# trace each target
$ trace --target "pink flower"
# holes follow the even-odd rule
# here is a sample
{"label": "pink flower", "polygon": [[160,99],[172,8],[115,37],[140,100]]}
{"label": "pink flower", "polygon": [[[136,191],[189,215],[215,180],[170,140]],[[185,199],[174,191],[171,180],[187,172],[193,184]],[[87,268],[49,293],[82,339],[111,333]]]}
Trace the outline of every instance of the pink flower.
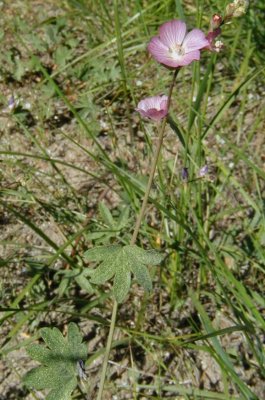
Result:
{"label": "pink flower", "polygon": [[168,97],[164,95],[160,96],[158,96],[160,95],[152,97],[148,97],[140,101],[136,109],[143,117],[146,117],[156,121],[160,120],[166,116],[168,112]]}
{"label": "pink flower", "polygon": [[203,32],[198,29],[194,29],[190,32],[186,34],[186,24],[180,20],[173,20],[163,24],[159,29],[159,35],[152,38],[148,46],[148,50],[153,57],[160,63],[168,67],[175,68],[190,64],[192,61],[200,59],[200,50],[209,44]]}

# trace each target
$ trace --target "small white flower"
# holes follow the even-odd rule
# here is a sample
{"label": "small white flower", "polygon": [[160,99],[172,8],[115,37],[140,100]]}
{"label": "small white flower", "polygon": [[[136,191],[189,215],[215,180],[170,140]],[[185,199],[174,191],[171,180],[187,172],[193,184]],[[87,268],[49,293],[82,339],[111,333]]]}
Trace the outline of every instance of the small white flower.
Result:
{"label": "small white flower", "polygon": [[222,49],[224,45],[222,41],[219,40],[215,42],[215,51],[219,53]]}

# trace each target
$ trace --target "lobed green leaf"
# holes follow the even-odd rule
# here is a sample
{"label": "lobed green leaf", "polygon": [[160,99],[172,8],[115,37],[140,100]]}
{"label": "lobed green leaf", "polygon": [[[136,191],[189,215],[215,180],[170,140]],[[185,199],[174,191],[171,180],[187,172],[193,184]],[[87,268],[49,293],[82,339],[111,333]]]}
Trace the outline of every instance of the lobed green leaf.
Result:
{"label": "lobed green leaf", "polygon": [[135,245],[128,245],[130,246],[125,246],[125,250],[130,258],[135,260],[135,262],[138,262],[142,264],[149,265],[156,265],[160,264],[164,257],[162,254],[154,250],[145,250]]}
{"label": "lobed green leaf", "polygon": [[116,257],[111,257],[101,263],[99,267],[92,271],[91,276],[91,282],[95,284],[103,284],[114,276],[116,269]]}
{"label": "lobed green leaf", "polygon": [[129,291],[131,282],[131,273],[125,268],[127,267],[120,266],[117,270],[115,274],[113,289],[114,294],[115,298],[118,303],[122,303]]}
{"label": "lobed green leaf", "polygon": [[46,398],[46,400],[67,400],[71,399],[71,394],[75,388],[77,383],[77,381],[75,377],[68,382],[63,385],[65,386],[55,389],[51,390],[50,392]]}
{"label": "lobed green leaf", "polygon": [[57,328],[43,328],[40,330],[41,336],[47,345],[51,350],[56,350],[60,352],[63,352],[65,348],[66,343],[64,338],[59,329]]}
{"label": "lobed green leaf", "polygon": [[43,345],[33,345],[28,348],[28,352],[31,357],[43,364],[29,371],[23,378],[23,382],[29,387],[40,390],[45,389],[52,389],[46,399],[55,400],[70,400],[72,391],[74,390],[77,384],[77,361],[87,359],[87,347],[85,343],[82,343],[82,336],[76,324],[70,322],[66,339],[57,328],[44,328],[40,330],[42,337],[49,349]]}
{"label": "lobed green leaf", "polygon": [[139,284],[147,291],[151,291],[152,289],[152,281],[148,270],[146,266],[142,264],[135,264],[131,266],[131,270],[133,273],[138,283]]}
{"label": "lobed green leaf", "polygon": [[114,246],[103,246],[92,249],[85,253],[86,257],[95,261],[102,261],[100,265],[95,270],[91,272],[91,282],[95,284],[103,284],[114,277],[114,284],[113,291],[117,302],[121,303],[129,292],[131,280],[131,273],[133,273],[138,283],[143,286],[146,291],[150,291],[152,288],[152,282],[147,267],[144,265],[157,265],[162,261],[163,255],[154,250],[145,250],[135,245],[129,245],[123,246],[118,245]]}
{"label": "lobed green leaf", "polygon": [[45,364],[49,363],[51,356],[51,351],[45,347],[41,345],[36,344],[32,344],[34,345],[29,346],[27,350],[28,353],[32,359],[44,364]]}
{"label": "lobed green leaf", "polygon": [[113,245],[111,246],[103,246],[95,247],[86,251],[84,254],[84,257],[89,261],[94,261],[96,262],[101,261],[119,252],[119,250],[123,247],[119,245]]}

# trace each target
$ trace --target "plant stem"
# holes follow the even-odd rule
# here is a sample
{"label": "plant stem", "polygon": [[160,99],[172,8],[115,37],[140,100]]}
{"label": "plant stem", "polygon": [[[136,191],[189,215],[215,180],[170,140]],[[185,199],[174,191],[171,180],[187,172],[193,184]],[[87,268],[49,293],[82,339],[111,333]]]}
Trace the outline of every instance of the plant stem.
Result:
{"label": "plant stem", "polygon": [[[131,245],[135,244],[140,228],[146,209],[149,197],[158,160],[163,141],[166,123],[166,118],[164,118],[161,126],[158,139],[158,143],[155,152],[154,157],[152,162],[150,174],[144,198],[143,199],[141,208],[136,221],[132,237],[130,243]],[[112,312],[110,328],[103,363],[100,382],[99,387],[99,391],[97,396],[97,400],[102,400],[102,396],[105,382],[109,356],[112,344],[118,308],[118,304],[116,300],[114,302]],[[172,81],[169,89],[167,105],[168,111],[170,107],[172,94],[177,75],[179,70],[177,68],[174,72]]]}
{"label": "plant stem", "polygon": [[118,304],[116,300],[114,300],[112,312],[110,328],[107,341],[106,350],[104,356],[103,364],[102,369],[101,376],[97,398],[97,400],[101,400],[104,388],[105,381],[110,352],[112,344],[113,337],[115,326],[117,314],[118,306]]}
{"label": "plant stem", "polygon": [[[166,118],[164,118],[161,127],[159,134],[158,141],[151,167],[150,175],[149,178],[144,198],[143,199],[141,209],[138,215],[135,226],[133,234],[131,239],[130,244],[135,244],[143,218],[145,213],[148,200],[150,193],[157,164],[160,152],[163,142],[166,123]],[[173,78],[169,89],[167,106],[169,111],[170,106],[173,89],[177,75],[179,70],[176,69],[174,72]]]}

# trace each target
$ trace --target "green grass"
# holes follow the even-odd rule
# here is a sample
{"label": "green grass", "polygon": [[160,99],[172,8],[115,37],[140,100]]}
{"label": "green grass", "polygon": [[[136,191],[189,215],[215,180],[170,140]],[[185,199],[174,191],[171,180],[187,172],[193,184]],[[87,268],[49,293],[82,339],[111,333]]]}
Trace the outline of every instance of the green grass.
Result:
{"label": "green grass", "polygon": [[[183,17],[190,28],[197,26],[207,32],[211,14],[224,11],[223,1],[198,1],[100,2],[77,0],[46,2],[40,7],[17,0],[5,6],[0,31],[2,46],[0,74],[1,96],[1,182],[0,199],[1,215],[0,303],[1,357],[6,365],[18,364],[20,377],[32,367],[28,358],[17,359],[19,352],[37,339],[40,327],[56,326],[62,330],[72,321],[78,323],[88,345],[89,355],[86,361],[88,379],[85,390],[81,382],[72,398],[79,399],[96,395],[112,306],[111,285],[98,286],[89,284],[89,271],[95,265],[85,261],[84,254],[89,247],[112,244],[129,244],[146,185],[157,134],[156,125],[140,119],[134,110],[138,101],[145,96],[167,92],[172,74],[147,56],[146,45],[161,23],[173,18]],[[265,374],[264,365],[265,354],[262,336],[264,329],[264,251],[265,237],[263,148],[264,108],[263,92],[264,82],[263,26],[262,21],[263,1],[257,1],[247,14],[223,28],[222,39],[226,48],[219,54],[202,53],[201,61],[180,70],[174,90],[170,118],[145,218],[136,244],[147,249],[154,248],[165,255],[162,266],[149,268],[154,284],[153,292],[144,294],[137,285],[133,285],[127,300],[118,309],[117,332],[112,347],[106,390],[122,399],[165,399],[260,399]],[[24,399],[39,398],[37,393],[24,388],[20,382],[14,397]],[[210,171],[206,177],[198,178],[199,169],[207,163]],[[20,101],[13,110],[8,109],[8,100],[11,96]],[[180,179],[183,166],[189,169],[189,181]],[[216,382],[211,374],[216,369]]]}

